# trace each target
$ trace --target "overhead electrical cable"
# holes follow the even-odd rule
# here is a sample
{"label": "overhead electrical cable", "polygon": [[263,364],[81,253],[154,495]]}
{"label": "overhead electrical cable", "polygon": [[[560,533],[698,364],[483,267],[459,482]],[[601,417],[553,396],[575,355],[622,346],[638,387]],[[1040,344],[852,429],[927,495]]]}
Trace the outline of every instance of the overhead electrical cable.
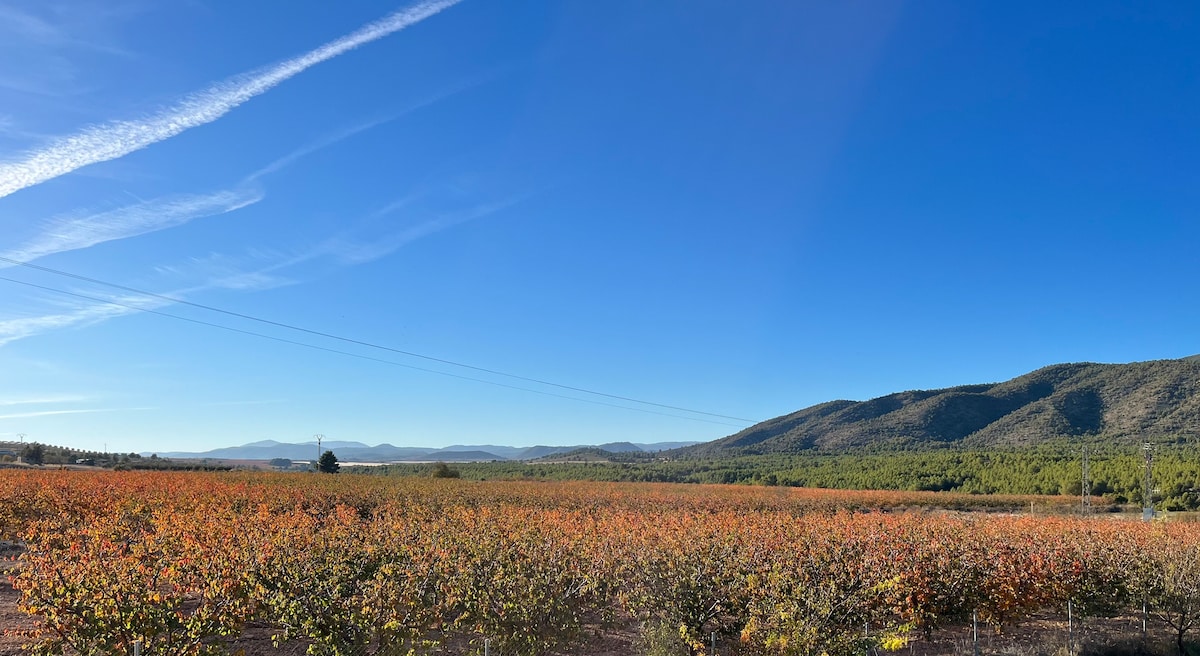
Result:
{"label": "overhead electrical cable", "polygon": [[[202,320],[88,295],[12,278],[0,276],[0,281],[8,282],[103,304],[129,309],[249,336],[261,338],[329,353],[337,354],[418,371],[505,388],[585,403],[657,415],[738,428],[743,426],[709,419],[676,414],[560,394],[524,387],[393,361],[353,352],[321,346]],[[701,414],[712,414],[689,410]],[[150,296],[159,296],[154,294],[146,294]],[[0,256],[0,260],[8,259]]]}
{"label": "overhead electrical cable", "polygon": [[480,372],[547,386],[624,401],[689,413],[748,423],[757,423],[757,420],[703,411],[603,392],[500,371],[413,352],[286,323],[275,321],[127,286],[6,257],[0,255],[0,262],[29,268],[86,282],[218,313],[264,324],[348,343]]}

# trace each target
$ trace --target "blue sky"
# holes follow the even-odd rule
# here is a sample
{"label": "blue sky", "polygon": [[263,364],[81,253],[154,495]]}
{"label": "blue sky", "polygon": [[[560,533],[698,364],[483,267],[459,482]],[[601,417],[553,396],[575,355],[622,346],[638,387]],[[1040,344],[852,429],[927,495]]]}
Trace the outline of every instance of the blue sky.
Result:
{"label": "blue sky", "polygon": [[[324,3],[115,0],[19,0],[0,3],[0,256],[53,270],[0,263],[0,399],[0,436],[114,451],[198,450],[264,439],[303,441],[320,432],[329,439],[430,446],[467,443],[550,444],[716,439],[746,423],[571,391],[334,340],[63,276],[65,272],[351,339],[540,380],[731,417],[763,419],[834,398],[865,399],[899,390],[1002,380],[1057,361],[1123,362],[1195,355],[1200,142],[1200,15],[1189,4],[884,2],[837,3],[593,2]],[[396,363],[321,351],[138,311],[133,306]],[[536,391],[525,391],[408,368],[420,367]]]}

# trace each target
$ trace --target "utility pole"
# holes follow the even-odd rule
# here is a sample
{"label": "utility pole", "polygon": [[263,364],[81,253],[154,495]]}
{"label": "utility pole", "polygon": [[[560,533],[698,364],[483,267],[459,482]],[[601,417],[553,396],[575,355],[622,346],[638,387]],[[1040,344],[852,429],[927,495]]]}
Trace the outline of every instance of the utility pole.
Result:
{"label": "utility pole", "polygon": [[22,446],[17,455],[17,463],[23,463],[23,457],[22,453],[23,449],[24,441],[27,435],[24,433],[18,433],[17,435]]}
{"label": "utility pole", "polygon": [[1154,516],[1153,499],[1153,483],[1152,474],[1153,452],[1154,447],[1152,443],[1146,441],[1143,446],[1145,466],[1144,479],[1143,502],[1143,520],[1148,521],[1152,520]]}
{"label": "utility pole", "polygon": [[1082,510],[1083,514],[1088,515],[1092,513],[1092,508],[1090,488],[1089,465],[1089,456],[1086,444],[1082,449],[1082,484],[1081,488],[1082,500]]}
{"label": "utility pole", "polygon": [[322,454],[321,447],[321,443],[325,436],[322,434],[316,434],[313,436],[316,441],[317,445],[317,457],[315,461],[317,464],[316,466],[319,472],[319,466],[320,458]]}

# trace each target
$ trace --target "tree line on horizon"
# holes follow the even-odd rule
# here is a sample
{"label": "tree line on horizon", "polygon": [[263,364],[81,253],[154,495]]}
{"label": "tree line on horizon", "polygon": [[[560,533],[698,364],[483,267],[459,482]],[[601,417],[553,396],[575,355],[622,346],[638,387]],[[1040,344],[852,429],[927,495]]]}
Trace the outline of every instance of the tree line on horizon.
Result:
{"label": "tree line on horizon", "polygon": [[[728,457],[702,457],[671,459],[612,454],[610,461],[502,462],[462,463],[455,465],[461,477],[476,480],[583,480],[617,482],[657,482],[760,485],[773,486],[954,492],[981,495],[1082,495],[1081,449],[1072,445],[1060,444],[1021,449],[978,449],[948,448],[933,450],[860,452],[841,454],[776,454]],[[1187,511],[1200,509],[1200,448],[1190,444],[1163,444],[1156,447],[1152,469],[1155,505],[1159,510]],[[1089,455],[1090,491],[1098,503],[1113,506],[1142,504],[1145,459],[1141,450],[1130,447],[1092,447]],[[352,470],[361,473],[397,476],[426,476],[431,465],[405,463]]]}

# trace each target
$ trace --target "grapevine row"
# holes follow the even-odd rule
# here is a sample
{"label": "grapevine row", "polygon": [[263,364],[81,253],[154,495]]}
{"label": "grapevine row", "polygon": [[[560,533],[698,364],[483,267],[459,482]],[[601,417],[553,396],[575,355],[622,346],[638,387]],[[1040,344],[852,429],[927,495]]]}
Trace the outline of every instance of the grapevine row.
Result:
{"label": "grapevine row", "polygon": [[927,512],[861,511],[864,498],[844,495],[854,510],[839,508],[822,494],[745,488],[402,481],[340,477],[140,473],[100,474],[0,471],[0,533],[26,545],[13,583],[21,595],[20,608],[38,620],[28,638],[34,655],[124,653],[139,641],[147,654],[210,655],[229,653],[233,640],[251,625],[270,627],[279,642],[303,640],[313,655],[433,653],[440,648],[476,649],[486,637],[503,654],[540,654],[567,648],[615,621],[670,628],[692,654],[704,653],[706,637],[715,632],[745,654],[853,654],[870,647],[898,648],[940,627],[977,615],[1002,630],[1039,611],[1061,609],[1069,602],[1091,613],[1110,613],[1147,604],[1167,624],[1185,628],[1192,620],[1191,601],[1200,590],[1200,529],[1191,524],[1155,524],[1097,519]]}

